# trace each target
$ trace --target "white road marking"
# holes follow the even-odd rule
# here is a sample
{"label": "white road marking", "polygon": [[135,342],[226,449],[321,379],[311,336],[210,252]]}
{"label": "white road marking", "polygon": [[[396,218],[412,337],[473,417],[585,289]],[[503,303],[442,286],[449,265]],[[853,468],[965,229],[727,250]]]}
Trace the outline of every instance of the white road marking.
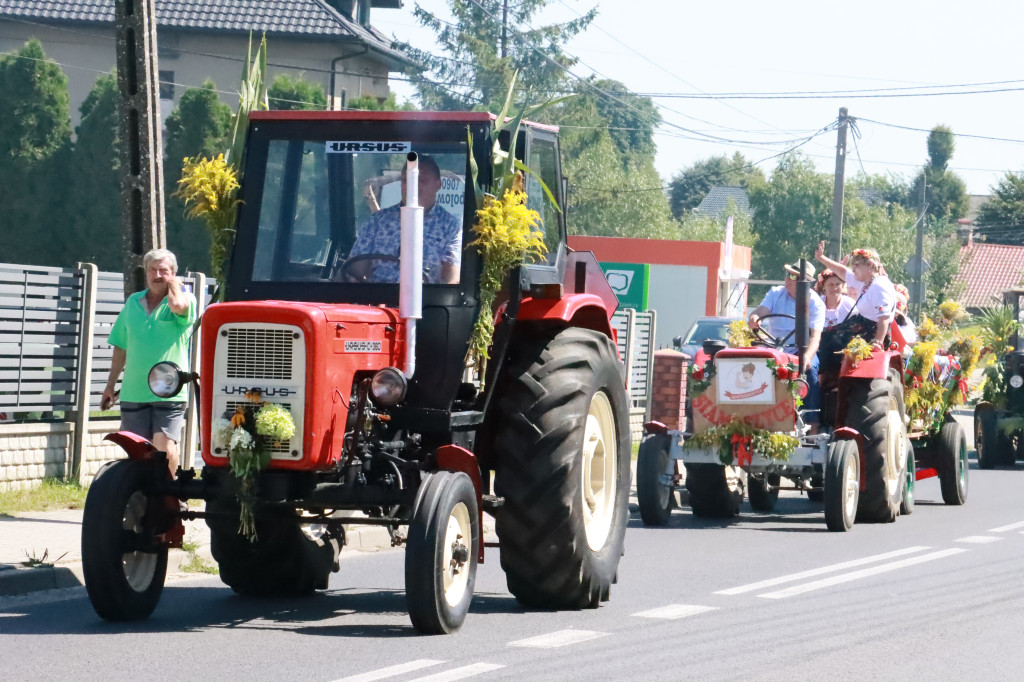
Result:
{"label": "white road marking", "polygon": [[749,592],[784,583],[803,579],[885,560],[930,549],[928,546],[914,546],[908,548],[862,558],[809,570],[798,573],[762,581],[734,588],[718,591],[713,594],[728,595],[734,595]]}
{"label": "white road marking", "polygon": [[579,643],[606,636],[610,633],[582,630],[566,629],[526,639],[510,642],[507,646],[513,647],[556,648]]}
{"label": "white road marking", "polygon": [[399,664],[337,680],[334,682],[369,682],[419,670],[446,662],[442,660],[424,659],[419,659],[405,663]]}
{"label": "white road marking", "polygon": [[457,680],[464,679],[505,667],[501,664],[485,663],[477,663],[415,679],[411,682],[446,682],[450,680]]}
{"label": "white road marking", "polygon": [[1002,537],[982,536],[968,536],[959,538],[955,541],[959,542],[975,544],[985,544],[997,542],[1003,539]]}
{"label": "white road marking", "polygon": [[716,607],[696,605],[674,604],[632,614],[632,616],[637,617],[673,620],[718,609]]}
{"label": "white road marking", "polygon": [[1022,521],[991,529],[986,532],[1003,532],[1013,530],[1020,528],[1024,528],[1024,521]]}
{"label": "white road marking", "polygon": [[784,589],[779,591],[758,595],[759,597],[771,599],[780,599],[856,580],[947,557],[969,551],[962,548],[951,548],[890,563],[832,577]]}

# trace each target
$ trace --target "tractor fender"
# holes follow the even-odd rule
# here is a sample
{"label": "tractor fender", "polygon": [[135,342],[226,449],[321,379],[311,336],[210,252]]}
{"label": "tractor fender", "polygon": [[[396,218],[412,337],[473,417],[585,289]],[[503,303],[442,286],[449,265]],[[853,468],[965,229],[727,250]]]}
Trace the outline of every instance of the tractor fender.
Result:
{"label": "tractor fender", "polygon": [[475,455],[471,451],[456,445],[450,444],[439,447],[435,453],[435,457],[438,469],[466,473],[472,481],[476,493],[478,508],[478,520],[481,537],[479,545],[478,562],[484,564],[483,521],[483,508],[482,504],[483,488],[479,464]]}
{"label": "tractor fender", "polygon": [[862,493],[865,489],[864,466],[865,468],[864,455],[864,444],[862,434],[854,429],[847,427],[842,427],[835,430],[832,434],[832,440],[852,440],[856,442],[858,450],[860,477],[860,489]]}
{"label": "tractor fender", "polygon": [[899,369],[901,378],[903,373],[901,356],[898,351],[883,351],[861,360],[854,365],[849,358],[844,358],[840,374],[842,378],[886,379],[888,375],[888,371],[891,367]]}
{"label": "tractor fender", "polygon": [[138,435],[127,431],[109,432],[103,439],[109,441],[119,446],[127,454],[130,459],[143,461],[154,459],[158,450],[149,440]]}
{"label": "tractor fender", "polygon": [[615,341],[616,337],[610,323],[610,314],[602,297],[589,293],[566,294],[559,299],[527,298],[522,301],[517,317],[518,320],[562,322],[572,326],[590,329],[602,333]]}

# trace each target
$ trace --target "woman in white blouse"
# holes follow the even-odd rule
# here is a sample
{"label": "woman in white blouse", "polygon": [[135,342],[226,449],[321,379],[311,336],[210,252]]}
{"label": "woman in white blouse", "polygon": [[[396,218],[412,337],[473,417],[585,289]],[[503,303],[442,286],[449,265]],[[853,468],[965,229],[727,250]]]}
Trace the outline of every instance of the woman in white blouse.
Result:
{"label": "woman in white blouse", "polygon": [[873,343],[873,348],[880,350],[884,347],[890,324],[894,317],[897,297],[893,284],[885,274],[879,256],[875,250],[862,248],[852,250],[847,266],[824,256],[825,241],[821,241],[814,256],[834,272],[843,276],[848,286],[859,289],[853,314],[862,317],[868,324],[864,334]]}
{"label": "woman in white blouse", "polygon": [[814,288],[825,303],[825,329],[828,329],[845,320],[853,308],[855,300],[846,295],[846,284],[842,277],[829,269],[825,269],[820,273]]}

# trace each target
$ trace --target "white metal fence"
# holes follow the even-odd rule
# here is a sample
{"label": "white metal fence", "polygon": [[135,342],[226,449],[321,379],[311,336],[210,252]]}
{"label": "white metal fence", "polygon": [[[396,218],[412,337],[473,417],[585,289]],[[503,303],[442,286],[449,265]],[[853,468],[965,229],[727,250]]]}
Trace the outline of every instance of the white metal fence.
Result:
{"label": "white metal fence", "polygon": [[631,309],[623,309],[615,313],[612,319],[612,325],[617,331],[619,353],[627,369],[627,389],[633,410],[641,410],[646,414],[649,410],[651,379],[653,371],[653,356],[656,327],[656,315],[655,311],[637,312]]}

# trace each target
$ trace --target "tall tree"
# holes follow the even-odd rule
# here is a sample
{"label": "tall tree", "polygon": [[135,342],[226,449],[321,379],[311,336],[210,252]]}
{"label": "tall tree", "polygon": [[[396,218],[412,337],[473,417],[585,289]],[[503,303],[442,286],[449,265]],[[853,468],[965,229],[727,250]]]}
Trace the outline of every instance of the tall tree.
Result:
{"label": "tall tree", "polygon": [[416,61],[427,66],[427,71],[416,84],[419,99],[425,110],[459,110],[474,109],[500,111],[514,74],[518,71],[519,101],[537,103],[565,90],[567,71],[578,61],[562,50],[562,46],[586,28],[597,14],[595,8],[573,21],[531,28],[534,15],[553,0],[448,0],[453,21],[447,21],[417,5],[413,13],[419,22],[436,34],[437,53],[418,49],[400,41],[395,45]]}
{"label": "tall tree", "polygon": [[922,170],[915,179],[910,194],[910,200],[920,207],[922,192],[922,184],[924,184],[928,216],[945,221],[954,221],[966,215],[969,205],[965,182],[957,175],[948,169],[948,164],[955,150],[955,139],[953,131],[948,127],[939,125],[932,129],[927,140],[928,161]]}
{"label": "tall tree", "polygon": [[277,110],[319,110],[326,109],[328,103],[324,88],[321,84],[304,80],[301,76],[293,78],[283,74],[275,77],[267,92],[269,108]]}
{"label": "tall tree", "polygon": [[411,101],[405,100],[400,106],[397,102],[396,94],[392,92],[382,101],[377,97],[366,95],[349,100],[348,104],[348,108],[356,110],[379,111],[416,111],[417,107]]}
{"label": "tall tree", "polygon": [[62,265],[54,246],[61,243],[67,226],[63,210],[66,187],[66,171],[70,149],[70,113],[67,80],[59,66],[47,59],[40,42],[32,38],[16,54],[0,56],[0,185],[4,192],[4,205],[0,215],[0,251],[8,261],[32,264]]}
{"label": "tall tree", "polygon": [[980,209],[976,223],[978,232],[990,243],[1020,245],[1024,244],[1024,173],[1007,172],[992,190],[992,196]]}
{"label": "tall tree", "polygon": [[829,175],[817,172],[812,161],[800,153],[783,156],[769,179],[753,177],[749,184],[748,193],[753,216],[754,229],[760,244],[772,244],[771,248],[756,249],[753,255],[752,269],[755,278],[776,279],[782,277],[782,265],[802,256],[811,258],[818,241],[830,231],[833,183]]}
{"label": "tall tree", "polygon": [[118,271],[122,268],[121,239],[119,156],[117,152],[119,141],[119,97],[116,77],[111,73],[100,77],[80,107],[81,120],[76,130],[76,140],[71,157],[71,196],[69,203],[72,208],[69,218],[72,229],[65,247],[69,255],[66,260],[76,259],[96,264],[100,269]]}
{"label": "tall tree", "polygon": [[165,178],[167,202],[167,235],[169,248],[176,253],[180,269],[211,273],[210,254],[210,238],[203,221],[186,217],[186,209],[181,199],[171,195],[177,189],[184,158],[199,156],[210,158],[225,152],[232,112],[228,106],[220,102],[213,81],[205,80],[201,88],[190,88],[183,93],[178,105],[167,119]]}

